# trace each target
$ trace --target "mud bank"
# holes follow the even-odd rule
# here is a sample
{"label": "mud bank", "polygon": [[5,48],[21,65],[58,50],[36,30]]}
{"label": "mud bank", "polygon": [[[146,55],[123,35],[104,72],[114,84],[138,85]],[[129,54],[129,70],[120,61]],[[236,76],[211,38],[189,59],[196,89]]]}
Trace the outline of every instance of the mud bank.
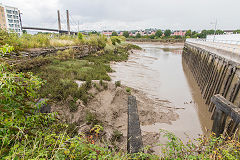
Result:
{"label": "mud bank", "polygon": [[[90,126],[86,124],[85,119],[87,112],[91,111],[90,112],[95,115],[97,120],[103,125],[104,131],[104,136],[109,143],[112,140],[116,133],[122,134],[122,137],[113,143],[121,149],[121,150],[126,151],[127,141],[127,102],[129,94],[136,96],[140,121],[141,125],[151,125],[155,123],[163,123],[170,124],[178,118],[178,114],[175,113],[175,109],[166,107],[164,107],[166,102],[162,101],[155,101],[149,98],[142,92],[138,90],[131,88],[131,93],[127,92],[125,86],[116,87],[114,82],[104,82],[108,84],[108,88],[99,90],[93,87],[88,93],[94,96],[86,106],[81,101],[77,101],[78,108],[77,112],[71,113],[68,107],[61,105],[56,105],[52,107],[52,111],[58,112],[60,117],[65,119],[69,123],[73,123],[78,124],[79,128],[78,132],[86,132],[90,130]],[[143,140],[144,146],[149,145],[154,147],[159,137],[159,134],[152,132],[143,132]],[[93,83],[99,84],[99,81],[94,81]]]}
{"label": "mud bank", "polygon": [[157,41],[147,42],[148,41],[143,42],[145,41],[141,42],[142,41],[137,42],[133,42],[129,41],[128,43],[136,44],[138,45],[149,44],[156,45],[160,45],[160,47],[165,46],[165,47],[170,49],[171,48],[175,47],[176,50],[176,47],[180,49],[183,49],[184,45],[184,42],[179,41],[181,42],[165,42]]}

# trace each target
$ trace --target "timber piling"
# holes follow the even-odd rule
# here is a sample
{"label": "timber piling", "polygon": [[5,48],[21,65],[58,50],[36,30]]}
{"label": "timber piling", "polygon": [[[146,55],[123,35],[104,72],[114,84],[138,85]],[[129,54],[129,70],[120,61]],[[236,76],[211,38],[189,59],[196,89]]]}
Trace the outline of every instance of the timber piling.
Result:
{"label": "timber piling", "polygon": [[195,80],[197,83],[201,91],[203,99],[205,100],[205,102],[209,107],[209,111],[212,112],[212,119],[214,120],[212,130],[214,132],[219,136],[221,134],[226,134],[231,135],[236,132],[239,126],[240,104],[240,92],[239,94],[240,86],[240,64],[227,59],[220,56],[219,55],[206,50],[193,44],[186,42],[184,46],[183,55],[183,63],[185,63],[191,71]]}

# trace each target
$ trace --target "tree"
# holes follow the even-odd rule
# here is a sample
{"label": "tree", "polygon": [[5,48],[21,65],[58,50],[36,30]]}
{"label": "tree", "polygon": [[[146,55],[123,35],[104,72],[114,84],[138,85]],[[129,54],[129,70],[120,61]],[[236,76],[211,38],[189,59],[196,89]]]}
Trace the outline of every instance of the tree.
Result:
{"label": "tree", "polygon": [[167,31],[166,29],[164,33],[165,37],[169,37],[171,34],[171,30],[167,29]]}
{"label": "tree", "polygon": [[128,38],[129,36],[129,32],[128,31],[124,31],[123,34],[124,37]]}
{"label": "tree", "polygon": [[93,34],[98,35],[100,34],[96,31],[92,31],[88,33],[88,35],[92,35]]}
{"label": "tree", "polygon": [[157,33],[156,31],[155,36],[159,38],[160,37],[162,36],[163,32],[161,30],[157,30]]}
{"label": "tree", "polygon": [[236,34],[240,34],[240,28],[239,30],[235,30],[234,33]]}
{"label": "tree", "polygon": [[207,30],[202,30],[200,34],[197,36],[200,38],[206,38],[207,32]]}
{"label": "tree", "polygon": [[150,35],[149,37],[150,39],[154,39],[155,37],[155,35]]}
{"label": "tree", "polygon": [[216,34],[224,34],[224,31],[222,30],[216,30]]}
{"label": "tree", "polygon": [[113,31],[115,32],[112,32],[112,36],[118,36],[117,32]]}
{"label": "tree", "polygon": [[141,34],[139,33],[137,33],[136,38],[141,38]]}
{"label": "tree", "polygon": [[187,30],[185,36],[188,37],[186,36],[192,37],[192,31],[191,30]]}
{"label": "tree", "polygon": [[26,30],[22,30],[23,34],[27,34],[27,31]]}

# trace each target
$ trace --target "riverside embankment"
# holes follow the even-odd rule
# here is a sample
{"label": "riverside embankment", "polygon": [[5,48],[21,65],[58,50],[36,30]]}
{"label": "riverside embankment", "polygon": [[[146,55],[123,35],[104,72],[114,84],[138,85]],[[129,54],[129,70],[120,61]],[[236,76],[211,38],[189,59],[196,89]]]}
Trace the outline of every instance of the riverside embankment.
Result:
{"label": "riverside embankment", "polygon": [[[146,123],[146,116],[142,110],[141,105],[139,106],[139,113],[142,132],[143,130],[143,136],[152,133],[159,133],[159,129],[165,129],[174,133],[178,136],[186,140],[188,136],[192,138],[204,133],[211,127],[210,116],[205,105],[203,100],[202,100],[200,92],[196,84],[192,80],[192,76],[182,62],[182,55],[183,44],[177,44],[143,43],[136,43],[144,49],[130,54],[128,61],[117,63],[112,63],[111,66],[116,72],[111,73],[111,78],[115,81],[120,80],[123,84],[141,91],[154,100],[156,105],[152,106],[155,112],[162,112],[169,113],[166,117],[158,117],[157,122],[153,114],[148,117],[151,121],[151,123]],[[165,118],[169,121],[163,121]],[[161,141],[161,137],[157,143]],[[149,140],[145,140],[146,143]]]}

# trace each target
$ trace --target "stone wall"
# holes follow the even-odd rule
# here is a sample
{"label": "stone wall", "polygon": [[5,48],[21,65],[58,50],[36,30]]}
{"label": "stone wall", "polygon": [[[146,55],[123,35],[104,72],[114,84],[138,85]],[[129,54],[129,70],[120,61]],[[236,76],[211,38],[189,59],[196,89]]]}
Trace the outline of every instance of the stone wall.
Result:
{"label": "stone wall", "polygon": [[[8,55],[2,60],[10,64],[15,65],[18,71],[30,70],[35,67],[39,67],[45,64],[50,62],[48,58],[43,58],[51,55],[57,55],[55,54],[59,51],[63,51],[69,49],[73,49],[74,54],[74,58],[78,59],[97,52],[98,50],[98,48],[94,46],[88,45],[82,45],[78,46],[71,46],[52,48],[48,48],[46,49],[42,48],[34,49],[30,49],[16,53],[11,53],[11,55]],[[37,58],[39,57],[44,57],[42,58]]]}

